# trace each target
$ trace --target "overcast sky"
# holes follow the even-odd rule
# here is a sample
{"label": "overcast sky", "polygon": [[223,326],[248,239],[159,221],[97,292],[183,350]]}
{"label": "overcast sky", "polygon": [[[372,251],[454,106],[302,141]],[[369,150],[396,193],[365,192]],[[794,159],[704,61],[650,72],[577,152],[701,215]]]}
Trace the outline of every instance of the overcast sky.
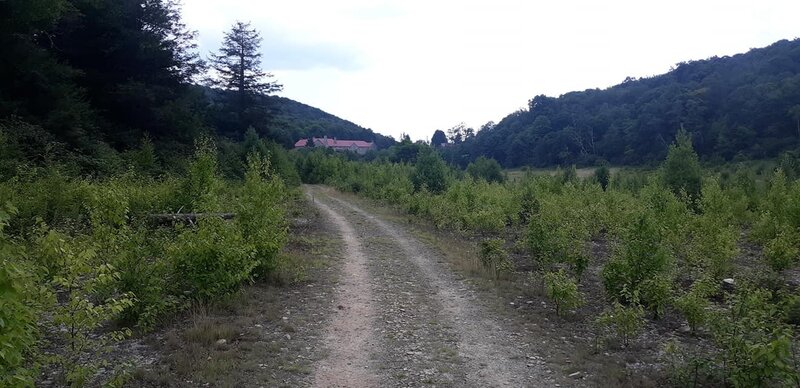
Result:
{"label": "overcast sky", "polygon": [[397,139],[401,133],[409,133],[413,139],[429,139],[434,130],[450,128],[462,121],[476,129],[488,121],[498,121],[506,115],[526,106],[529,99],[538,94],[556,96],[570,91],[607,87],[622,82],[626,76],[643,77],[664,73],[678,62],[739,53],[783,39],[800,38],[800,1],[747,0],[705,1],[545,1],[520,0],[462,1],[412,0],[300,0],[278,1],[236,0],[184,0],[184,19],[189,27],[198,31],[202,55],[217,50],[224,34],[236,20],[249,21],[262,33],[263,68],[273,73],[285,89],[280,95],[300,101]]}

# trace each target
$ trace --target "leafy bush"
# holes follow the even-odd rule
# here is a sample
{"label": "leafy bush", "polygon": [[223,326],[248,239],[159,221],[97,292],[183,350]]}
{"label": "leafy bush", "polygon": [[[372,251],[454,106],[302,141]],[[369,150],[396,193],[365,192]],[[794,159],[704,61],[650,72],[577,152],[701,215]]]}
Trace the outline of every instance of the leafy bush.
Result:
{"label": "leafy bush", "polygon": [[255,257],[258,262],[259,273],[263,275],[269,273],[275,268],[277,255],[285,244],[287,240],[287,227],[283,210],[286,199],[286,194],[283,182],[270,171],[269,161],[256,154],[252,154],[248,159],[248,168],[246,173],[244,186],[237,204],[237,223],[247,244],[253,248]]}
{"label": "leafy bush", "polygon": [[218,194],[221,183],[218,174],[218,170],[216,146],[210,138],[202,138],[197,141],[195,154],[189,165],[189,170],[181,191],[183,197],[182,204],[193,211],[199,212],[208,211],[219,211]]}
{"label": "leafy bush", "polygon": [[800,376],[792,350],[796,346],[792,328],[785,324],[785,311],[780,304],[775,302],[775,296],[772,291],[744,286],[727,299],[728,309],[714,315],[712,329],[715,340],[721,349],[720,362],[727,380],[732,386],[795,386],[800,384]]}
{"label": "leafy bush", "polygon": [[7,238],[3,231],[15,209],[7,204],[0,207],[0,350],[0,386],[32,386],[36,375],[36,365],[32,363],[25,363],[26,358],[34,351],[38,335],[37,321],[39,312],[35,305],[36,285],[35,271],[30,264],[20,260],[21,255],[18,247]]}
{"label": "leafy bush", "polygon": [[447,188],[449,183],[447,178],[448,172],[448,168],[437,152],[428,150],[417,157],[414,171],[411,177],[415,192],[424,188],[432,193],[437,194],[444,192]]}
{"label": "leafy bush", "polygon": [[501,274],[513,271],[513,263],[510,261],[506,252],[503,248],[504,240],[500,239],[490,239],[479,242],[479,259],[483,267],[491,271],[497,279]]}
{"label": "leafy bush", "polygon": [[[633,302],[626,298],[631,293],[641,294],[644,284],[660,287],[664,287],[662,281],[651,281],[659,276],[663,276],[671,264],[672,259],[662,245],[656,225],[650,216],[643,214],[628,230],[621,243],[610,260],[603,269],[602,274],[605,287],[608,293],[613,298],[628,303]],[[651,301],[648,307],[657,311],[661,304]]]}
{"label": "leafy bush", "polygon": [[782,231],[773,239],[768,242],[764,249],[764,255],[768,263],[772,269],[778,272],[791,268],[797,262],[800,257],[800,238],[797,233],[789,230]]}
{"label": "leafy bush", "polygon": [[581,277],[588,264],[589,253],[586,244],[591,238],[598,235],[608,224],[606,214],[602,207],[603,204],[595,200],[602,192],[595,185],[584,188],[569,186],[559,193],[548,193],[542,190],[538,196],[537,203],[538,213],[532,214],[526,233],[526,242],[529,249],[538,259],[543,269],[554,263],[566,263],[572,267],[577,277]]}
{"label": "leafy bush", "polygon": [[166,248],[166,255],[174,266],[173,271],[181,275],[178,279],[179,291],[197,300],[206,301],[232,292],[244,281],[250,279],[253,271],[259,264],[255,250],[247,243],[237,227],[219,218],[213,217],[199,220],[196,228],[182,228],[175,240]]}
{"label": "leafy bush", "polygon": [[129,165],[137,172],[147,175],[155,175],[159,169],[159,164],[154,145],[149,136],[146,136],[142,138],[139,149],[127,152],[125,156]]}
{"label": "leafy bush", "polygon": [[709,301],[702,295],[696,292],[691,291],[675,299],[675,306],[685,317],[692,332],[696,332],[698,328],[706,323],[708,315],[707,310],[710,305]]}
{"label": "leafy bush", "polygon": [[643,280],[639,287],[641,303],[654,313],[654,319],[660,319],[664,314],[666,308],[672,301],[674,289],[673,284],[673,275],[667,272],[663,272],[655,276]]}
{"label": "leafy bush", "polygon": [[143,228],[135,230],[123,228],[118,231],[115,240],[118,248],[114,254],[113,264],[119,273],[116,285],[121,292],[127,292],[136,296],[132,304],[123,311],[120,317],[125,324],[134,324],[141,329],[146,330],[154,328],[161,320],[185,306],[185,297],[181,294],[175,294],[174,286],[181,275],[173,272],[173,265],[168,260],[165,253],[165,248],[172,237],[171,231],[154,231]]}
{"label": "leafy bush", "polygon": [[480,156],[473,162],[468,165],[466,171],[474,180],[482,179],[488,182],[502,183],[505,179],[505,178],[502,172],[502,168],[496,160]]}
{"label": "leafy bush", "polygon": [[612,308],[606,310],[597,318],[596,322],[605,333],[614,333],[616,337],[621,343],[623,347],[629,346],[631,342],[638,334],[644,323],[644,312],[643,307],[639,304],[634,292],[625,298],[632,301],[626,306],[618,301],[614,302]]}
{"label": "leafy bush", "polygon": [[718,183],[714,180],[710,180],[703,185],[703,196],[700,202],[701,214],[693,217],[688,226],[690,242],[686,245],[687,264],[698,268],[715,279],[720,280],[731,271],[731,260],[738,252],[737,243],[738,233],[736,226],[736,215],[743,211],[743,204],[735,201],[722,191]]}
{"label": "leafy bush", "polygon": [[[78,386],[84,385],[102,363],[102,354],[107,348],[108,343],[119,340],[131,334],[129,329],[108,332],[98,336],[94,333],[100,326],[105,325],[118,317],[124,310],[132,305],[134,295],[108,291],[107,287],[115,285],[119,275],[112,265],[98,262],[95,246],[54,230],[42,229],[41,234],[37,241],[37,250],[49,257],[51,271],[49,285],[59,296],[59,300],[52,312],[52,322],[46,323],[53,326],[48,329],[63,335],[68,352],[55,358],[56,363],[61,367],[67,383]],[[105,297],[98,295],[103,288],[109,295]]]}
{"label": "leafy bush", "polygon": [[564,310],[569,310],[581,306],[584,302],[582,295],[578,290],[576,282],[562,270],[555,272],[550,272],[544,275],[544,281],[547,294],[554,302],[557,315],[561,316]]}
{"label": "leafy bush", "polygon": [[690,135],[682,129],[677,133],[675,142],[669,146],[668,154],[663,166],[662,178],[665,185],[670,188],[675,195],[680,197],[686,195],[691,202],[700,199],[702,180],[702,172],[699,164],[698,157],[693,148]]}
{"label": "leafy bush", "polygon": [[596,169],[595,168],[594,174],[594,178],[600,185],[604,192],[606,191],[609,185],[611,178],[611,174],[609,169],[607,165],[603,164]]}
{"label": "leafy bush", "polygon": [[571,183],[576,183],[578,180],[577,170],[575,165],[571,165],[571,166],[561,171],[560,178],[562,184]]}
{"label": "leafy bush", "polygon": [[86,182],[78,179],[72,178],[58,168],[53,167],[45,169],[34,169],[26,170],[12,181],[4,183],[5,198],[0,198],[0,201],[8,201],[15,204],[18,210],[15,216],[9,220],[8,232],[12,234],[25,234],[34,229],[39,220],[53,226],[63,226],[69,223],[79,222],[86,216],[84,205],[87,201]]}

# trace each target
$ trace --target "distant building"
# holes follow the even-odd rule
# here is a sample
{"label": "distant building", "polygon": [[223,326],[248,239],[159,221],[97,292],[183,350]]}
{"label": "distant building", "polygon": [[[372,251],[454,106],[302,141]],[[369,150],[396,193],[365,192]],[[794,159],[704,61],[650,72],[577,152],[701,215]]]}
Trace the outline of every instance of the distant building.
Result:
{"label": "distant building", "polygon": [[[362,155],[371,150],[376,150],[377,148],[373,142],[369,142],[358,140],[338,140],[335,138],[330,139],[326,136],[322,138],[311,138],[314,147],[322,147],[331,148],[336,151],[350,151]],[[294,148],[296,149],[309,147],[309,139],[300,139],[295,143]]]}

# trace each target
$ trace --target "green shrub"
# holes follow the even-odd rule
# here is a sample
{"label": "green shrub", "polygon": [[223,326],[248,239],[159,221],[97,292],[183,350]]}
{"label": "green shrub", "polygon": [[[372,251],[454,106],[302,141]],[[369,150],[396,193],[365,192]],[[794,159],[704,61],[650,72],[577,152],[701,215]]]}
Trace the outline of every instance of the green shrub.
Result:
{"label": "green shrub", "polygon": [[575,165],[571,165],[571,166],[561,171],[560,178],[562,184],[571,183],[575,183],[578,181],[577,170]]}
{"label": "green shrub", "polygon": [[244,281],[250,279],[253,271],[259,264],[254,248],[246,242],[236,225],[226,222],[218,217],[199,219],[196,228],[180,228],[179,234],[166,250],[167,259],[174,265],[173,273],[180,274],[177,278],[177,291],[197,300],[208,301],[236,290]]}
{"label": "green shrub", "polygon": [[557,315],[561,316],[563,312],[580,306],[584,303],[584,299],[578,289],[575,281],[562,270],[546,273],[544,276],[544,281],[545,287],[548,297],[552,299],[555,305]]}
{"label": "green shrub", "polygon": [[509,260],[508,255],[503,248],[504,240],[500,239],[490,239],[479,242],[479,259],[483,267],[492,272],[495,278],[498,278],[501,274],[513,271],[513,263]]}
{"label": "green shrub", "polygon": [[189,170],[181,190],[182,198],[182,205],[188,207],[183,210],[191,210],[197,212],[218,211],[220,207],[218,196],[221,184],[218,172],[217,154],[216,147],[212,140],[208,138],[202,138],[197,141],[194,157],[189,164]]}
{"label": "green shrub", "polygon": [[418,156],[413,174],[411,176],[411,180],[413,184],[415,192],[424,188],[433,193],[438,194],[444,192],[447,188],[449,183],[447,178],[448,172],[448,168],[437,152],[429,150]]}
{"label": "green shrub", "polygon": [[[61,369],[67,383],[76,386],[84,385],[100,366],[104,364],[103,355],[108,349],[107,345],[130,335],[129,329],[106,332],[96,336],[96,330],[118,318],[123,311],[133,304],[134,295],[109,291],[118,280],[118,273],[112,265],[100,262],[96,255],[96,248],[93,244],[76,239],[57,231],[44,229],[36,242],[38,250],[48,256],[54,263],[48,286],[62,296],[52,311],[52,322],[47,322],[53,332],[61,334],[65,343],[66,352],[55,357],[55,362]],[[101,290],[108,295],[101,298]]]}
{"label": "green shrub", "polygon": [[606,191],[609,185],[611,178],[611,174],[609,169],[607,165],[603,164],[596,169],[595,168],[594,174],[594,178],[600,185],[604,192]]}
{"label": "green shrub", "polygon": [[[644,282],[649,281],[652,287],[665,287],[662,281],[651,281],[662,275],[670,268],[672,259],[662,245],[656,225],[651,216],[643,215],[628,229],[621,243],[615,251],[612,257],[602,270],[603,281],[608,294],[614,299],[630,303],[626,298],[629,292],[640,294]],[[657,311],[661,305],[661,301],[656,304],[647,306]]]}
{"label": "green shrub", "polygon": [[44,170],[36,169],[29,170],[11,182],[4,183],[8,189],[6,198],[0,198],[0,201],[9,201],[15,204],[18,210],[17,214],[9,221],[9,234],[26,234],[36,227],[39,219],[52,226],[63,226],[69,223],[78,223],[85,218],[85,203],[87,203],[87,182],[69,176],[57,168],[49,168]]}
{"label": "green shrub", "polygon": [[721,349],[719,364],[723,367],[727,382],[734,386],[795,386],[800,384],[800,376],[792,350],[796,346],[792,328],[785,324],[785,310],[775,300],[775,296],[771,291],[744,285],[737,289],[736,293],[727,298],[727,309],[714,315],[712,322],[712,330],[716,342]]}
{"label": "green shrub", "polygon": [[671,274],[663,272],[659,274],[643,280],[639,287],[641,303],[654,313],[654,319],[660,319],[664,314],[666,307],[672,302],[673,292],[673,280]]}
{"label": "green shrub", "polygon": [[600,234],[606,224],[605,213],[596,197],[602,193],[596,185],[583,188],[571,186],[565,188],[561,193],[553,194],[541,192],[537,199],[538,213],[532,214],[525,236],[528,248],[538,259],[543,269],[554,263],[562,263],[569,264],[579,279],[588,265],[589,253],[587,249],[587,243],[591,238]]}
{"label": "green shrub", "polygon": [[14,387],[19,386],[33,386],[34,378],[37,374],[35,362],[24,362],[35,351],[35,347],[39,334],[37,323],[40,311],[36,307],[37,281],[35,268],[29,263],[21,260],[21,253],[18,246],[10,241],[4,234],[4,229],[15,210],[11,205],[2,205],[0,211],[0,386]]}
{"label": "green shrub", "polygon": [[468,165],[466,171],[474,180],[482,179],[488,182],[502,183],[505,179],[505,178],[502,172],[502,168],[496,160],[480,156],[473,162]]}
{"label": "green shrub", "polygon": [[184,307],[186,302],[182,295],[175,295],[174,284],[178,283],[179,274],[172,272],[174,268],[165,256],[165,248],[173,237],[170,231],[122,228],[117,231],[113,239],[116,248],[110,257],[113,257],[113,264],[119,273],[116,285],[120,292],[127,292],[136,296],[132,304],[123,311],[120,317],[123,322],[129,324],[136,324],[140,329],[147,330],[152,329],[166,317]]}
{"label": "green shrub", "polygon": [[246,173],[244,187],[237,202],[236,221],[246,242],[254,251],[255,258],[258,263],[258,274],[265,275],[275,269],[277,256],[287,241],[287,227],[284,211],[284,205],[287,195],[285,187],[280,179],[270,171],[269,161],[255,154],[251,154],[248,160],[248,167]]}
{"label": "green shrub", "polygon": [[609,333],[613,333],[621,343],[623,347],[629,346],[632,340],[636,337],[643,326],[644,322],[644,311],[642,306],[638,303],[635,293],[625,298],[632,301],[627,306],[617,301],[614,302],[612,308],[606,310],[595,320],[603,332]]}
{"label": "green shrub", "polygon": [[702,172],[699,164],[698,157],[693,148],[690,135],[682,129],[677,133],[675,143],[670,145],[667,157],[662,167],[662,178],[665,185],[670,188],[675,195],[680,197],[686,196],[689,201],[694,201],[700,198],[702,182]]}
{"label": "green shrub", "polygon": [[686,319],[689,326],[692,332],[696,332],[698,328],[706,323],[708,315],[707,310],[710,305],[709,301],[700,293],[691,291],[675,299],[675,306],[683,315]]}
{"label": "green shrub", "polygon": [[800,255],[800,239],[797,234],[790,231],[780,231],[776,237],[768,242],[764,249],[764,255],[768,263],[772,269],[778,272],[791,268],[797,262]]}
{"label": "green shrub", "polygon": [[130,167],[134,169],[136,172],[147,175],[155,175],[159,169],[159,164],[153,143],[149,136],[144,136],[141,141],[139,149],[127,152],[125,156]]}

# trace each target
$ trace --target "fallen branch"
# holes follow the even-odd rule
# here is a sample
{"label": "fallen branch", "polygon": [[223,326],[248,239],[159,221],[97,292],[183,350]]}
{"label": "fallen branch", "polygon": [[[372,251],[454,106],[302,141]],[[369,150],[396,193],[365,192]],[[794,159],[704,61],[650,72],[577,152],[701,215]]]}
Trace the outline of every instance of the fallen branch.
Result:
{"label": "fallen branch", "polygon": [[236,215],[233,213],[174,213],[170,214],[152,214],[148,215],[149,219],[156,223],[163,224],[174,222],[183,222],[194,223],[201,218],[211,218],[215,217],[227,220],[233,219]]}

